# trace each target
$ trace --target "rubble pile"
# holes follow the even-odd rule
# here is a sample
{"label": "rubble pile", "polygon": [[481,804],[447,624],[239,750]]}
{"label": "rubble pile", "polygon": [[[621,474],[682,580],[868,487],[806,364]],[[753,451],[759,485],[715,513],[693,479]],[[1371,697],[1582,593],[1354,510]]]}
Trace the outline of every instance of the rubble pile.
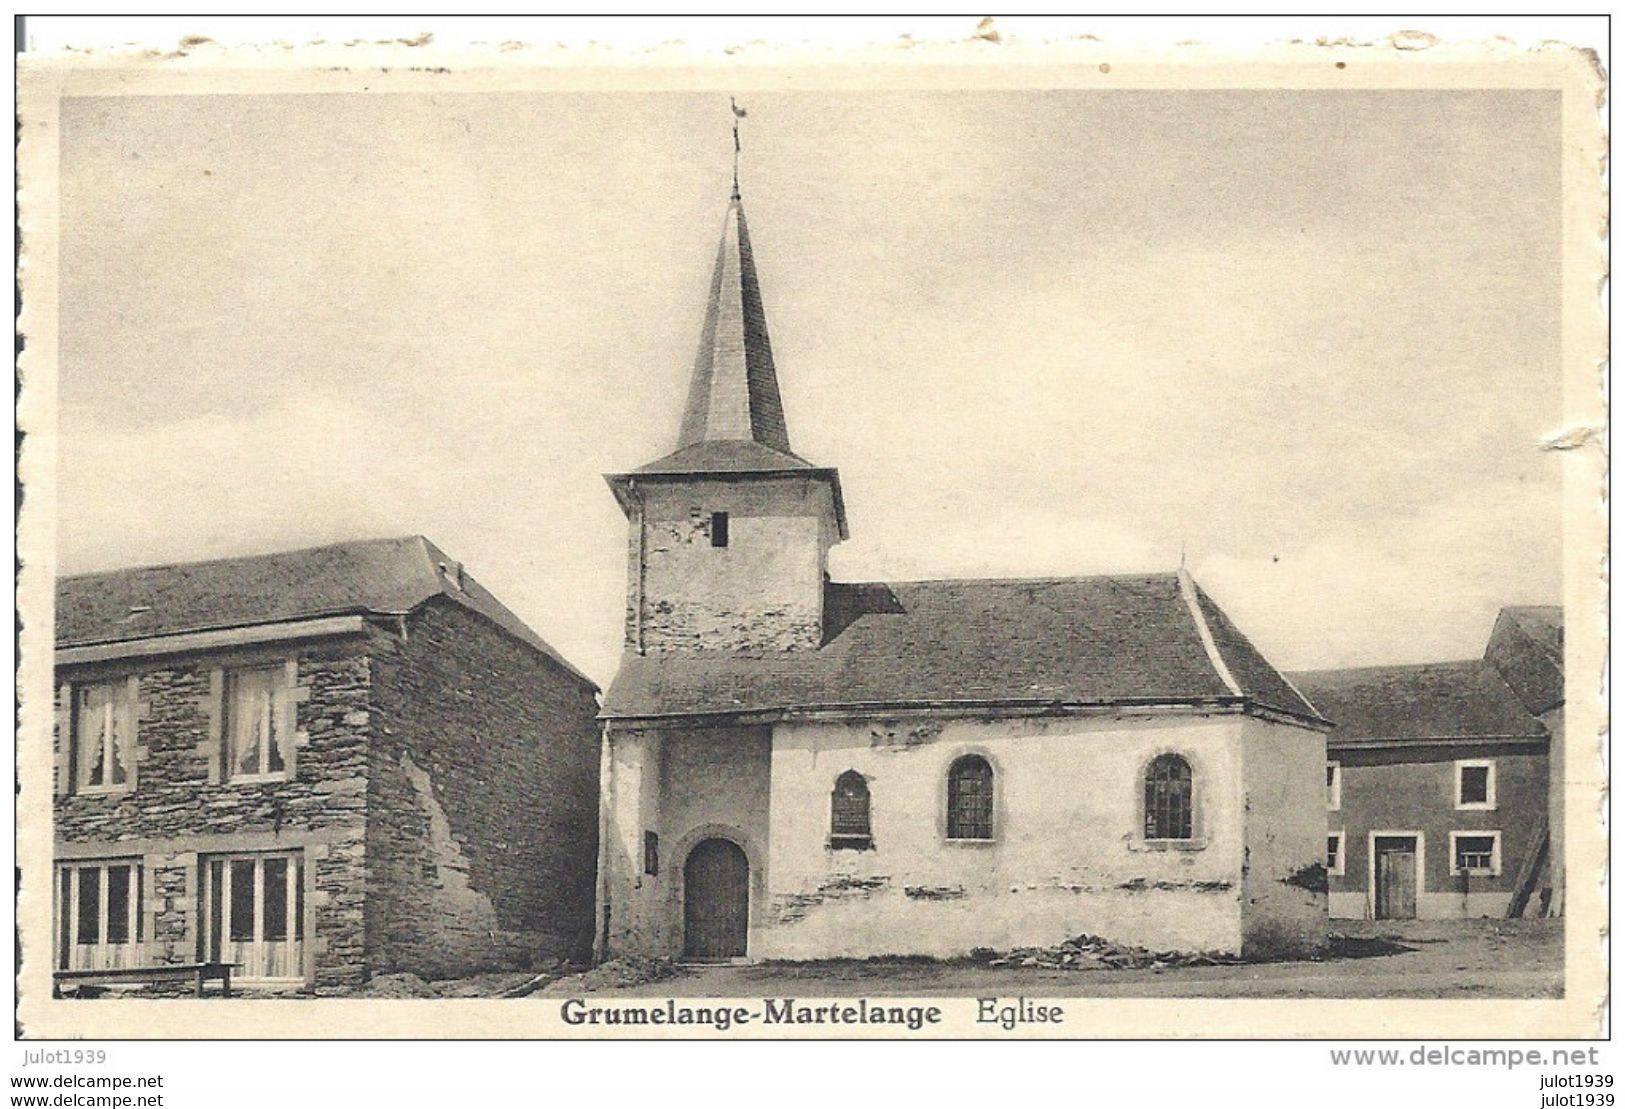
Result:
{"label": "rubble pile", "polygon": [[676,975],[677,969],[670,959],[625,955],[605,962],[593,969],[565,980],[573,989],[588,992],[600,989],[624,988],[662,980]]}
{"label": "rubble pile", "polygon": [[431,982],[440,997],[451,998],[494,997],[512,997],[527,994],[559,976],[557,971],[523,971],[519,972],[489,972],[462,979]]}
{"label": "rubble pile", "polygon": [[438,991],[421,977],[413,973],[406,972],[375,975],[364,985],[352,991],[357,995],[372,998],[431,998],[440,996]]}
{"label": "rubble pile", "polygon": [[1052,947],[1024,947],[1003,953],[977,952],[972,955],[990,967],[1034,967],[1044,969],[1086,970],[1105,969],[1109,970],[1201,966],[1232,965],[1242,962],[1238,956],[1209,952],[1155,951],[1142,947],[1118,943],[1085,933]]}
{"label": "rubble pile", "polygon": [[555,968],[538,973],[534,971],[501,971],[477,973],[464,978],[427,980],[415,973],[399,972],[375,975],[365,984],[318,991],[323,996],[353,996],[371,998],[472,998],[525,996],[559,977],[564,968],[555,961]]}

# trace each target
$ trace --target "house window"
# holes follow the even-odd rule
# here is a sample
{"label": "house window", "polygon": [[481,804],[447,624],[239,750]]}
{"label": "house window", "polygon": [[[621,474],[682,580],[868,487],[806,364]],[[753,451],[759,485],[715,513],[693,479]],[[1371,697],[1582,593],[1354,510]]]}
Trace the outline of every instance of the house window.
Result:
{"label": "house window", "polygon": [[993,838],[992,822],[993,800],[993,770],[985,759],[976,755],[967,755],[956,760],[949,769],[948,794],[947,838],[957,840],[989,840]]}
{"label": "house window", "polygon": [[1451,873],[1455,875],[1469,875],[1498,876],[1501,872],[1500,832],[1454,832],[1450,833],[1451,849]]}
{"label": "house window", "polygon": [[131,779],[135,724],[134,683],[127,679],[77,686],[74,691],[74,740],[76,768],[74,783],[77,790],[87,792],[113,791],[128,788]]}
{"label": "house window", "polygon": [[831,845],[867,845],[871,839],[869,788],[863,776],[855,770],[848,770],[836,779],[831,802]]}
{"label": "house window", "polygon": [[1339,762],[1331,761],[1326,764],[1326,803],[1328,811],[1335,811],[1341,809],[1341,766]]}
{"label": "house window", "polygon": [[1490,810],[1495,808],[1495,763],[1491,760],[1460,760],[1455,763],[1455,808],[1465,810]]}
{"label": "house window", "polygon": [[287,742],[286,697],[286,666],[265,667],[230,671],[226,674],[224,735],[226,743],[227,780],[236,781],[279,778],[286,774],[285,747]]}
{"label": "house window", "polygon": [[56,968],[68,970],[105,970],[139,965],[142,936],[142,867],[138,862],[126,861],[65,863],[58,866],[56,895],[57,947]]}
{"label": "house window", "polygon": [[643,864],[644,874],[651,876],[657,876],[659,872],[658,853],[658,834],[652,831],[645,831],[643,846],[644,855]]}
{"label": "house window", "polygon": [[304,978],[304,861],[298,852],[217,856],[207,857],[202,864],[204,918],[200,948],[205,961],[235,963],[242,978],[295,980]]}
{"label": "house window", "polygon": [[712,547],[724,548],[729,546],[729,514],[725,512],[713,512],[711,516],[710,538]]}
{"label": "house window", "polygon": [[1342,831],[1327,833],[1326,868],[1329,875],[1340,876],[1345,873],[1344,835]]}
{"label": "house window", "polygon": [[1179,755],[1163,754],[1152,760],[1145,774],[1145,798],[1144,802],[1145,838],[1149,840],[1188,840],[1192,838],[1192,773],[1189,763]]}

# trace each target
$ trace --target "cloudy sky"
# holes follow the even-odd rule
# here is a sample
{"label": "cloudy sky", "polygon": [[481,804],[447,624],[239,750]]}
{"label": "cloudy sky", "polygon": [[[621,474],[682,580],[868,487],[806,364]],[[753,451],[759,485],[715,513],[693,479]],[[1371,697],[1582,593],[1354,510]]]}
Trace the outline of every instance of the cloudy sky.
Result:
{"label": "cloudy sky", "polygon": [[[794,449],[842,472],[853,537],[833,557],[837,579],[1077,574],[1172,569],[1181,559],[1275,663],[1296,668],[1477,656],[1500,605],[1560,600],[1560,459],[1535,443],[1561,423],[1557,94],[1500,92],[1026,92],[762,94],[746,98],[744,192]],[[717,94],[450,94],[118,97],[64,103],[59,538],[64,572],[247,553],[367,536],[426,533],[595,678],[608,682],[619,651],[626,526],[601,478],[672,449],[729,186],[728,98]]]}

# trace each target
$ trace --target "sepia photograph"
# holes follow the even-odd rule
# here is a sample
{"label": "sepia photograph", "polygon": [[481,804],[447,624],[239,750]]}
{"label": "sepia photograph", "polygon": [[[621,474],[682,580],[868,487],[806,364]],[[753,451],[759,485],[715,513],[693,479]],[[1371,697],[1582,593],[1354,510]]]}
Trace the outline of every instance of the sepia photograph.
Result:
{"label": "sepia photograph", "polygon": [[903,59],[624,62],[426,46],[237,50],[201,41],[166,54],[20,58],[19,1033],[22,1038],[1569,1037],[1605,1035],[1603,677],[1606,631],[1600,68],[1580,49],[1301,44],[1254,56],[1114,54],[1097,42],[1020,54],[989,30],[948,52]]}

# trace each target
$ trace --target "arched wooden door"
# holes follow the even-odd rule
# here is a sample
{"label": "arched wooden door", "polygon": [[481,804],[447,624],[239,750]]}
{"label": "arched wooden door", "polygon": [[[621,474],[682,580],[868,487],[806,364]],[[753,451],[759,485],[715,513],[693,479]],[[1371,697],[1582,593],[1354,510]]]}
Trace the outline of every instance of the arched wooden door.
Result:
{"label": "arched wooden door", "polygon": [[744,956],[746,952],[749,896],[749,863],[739,845],[725,839],[712,838],[700,842],[690,852],[684,868],[684,951],[686,957],[701,960],[720,960]]}

